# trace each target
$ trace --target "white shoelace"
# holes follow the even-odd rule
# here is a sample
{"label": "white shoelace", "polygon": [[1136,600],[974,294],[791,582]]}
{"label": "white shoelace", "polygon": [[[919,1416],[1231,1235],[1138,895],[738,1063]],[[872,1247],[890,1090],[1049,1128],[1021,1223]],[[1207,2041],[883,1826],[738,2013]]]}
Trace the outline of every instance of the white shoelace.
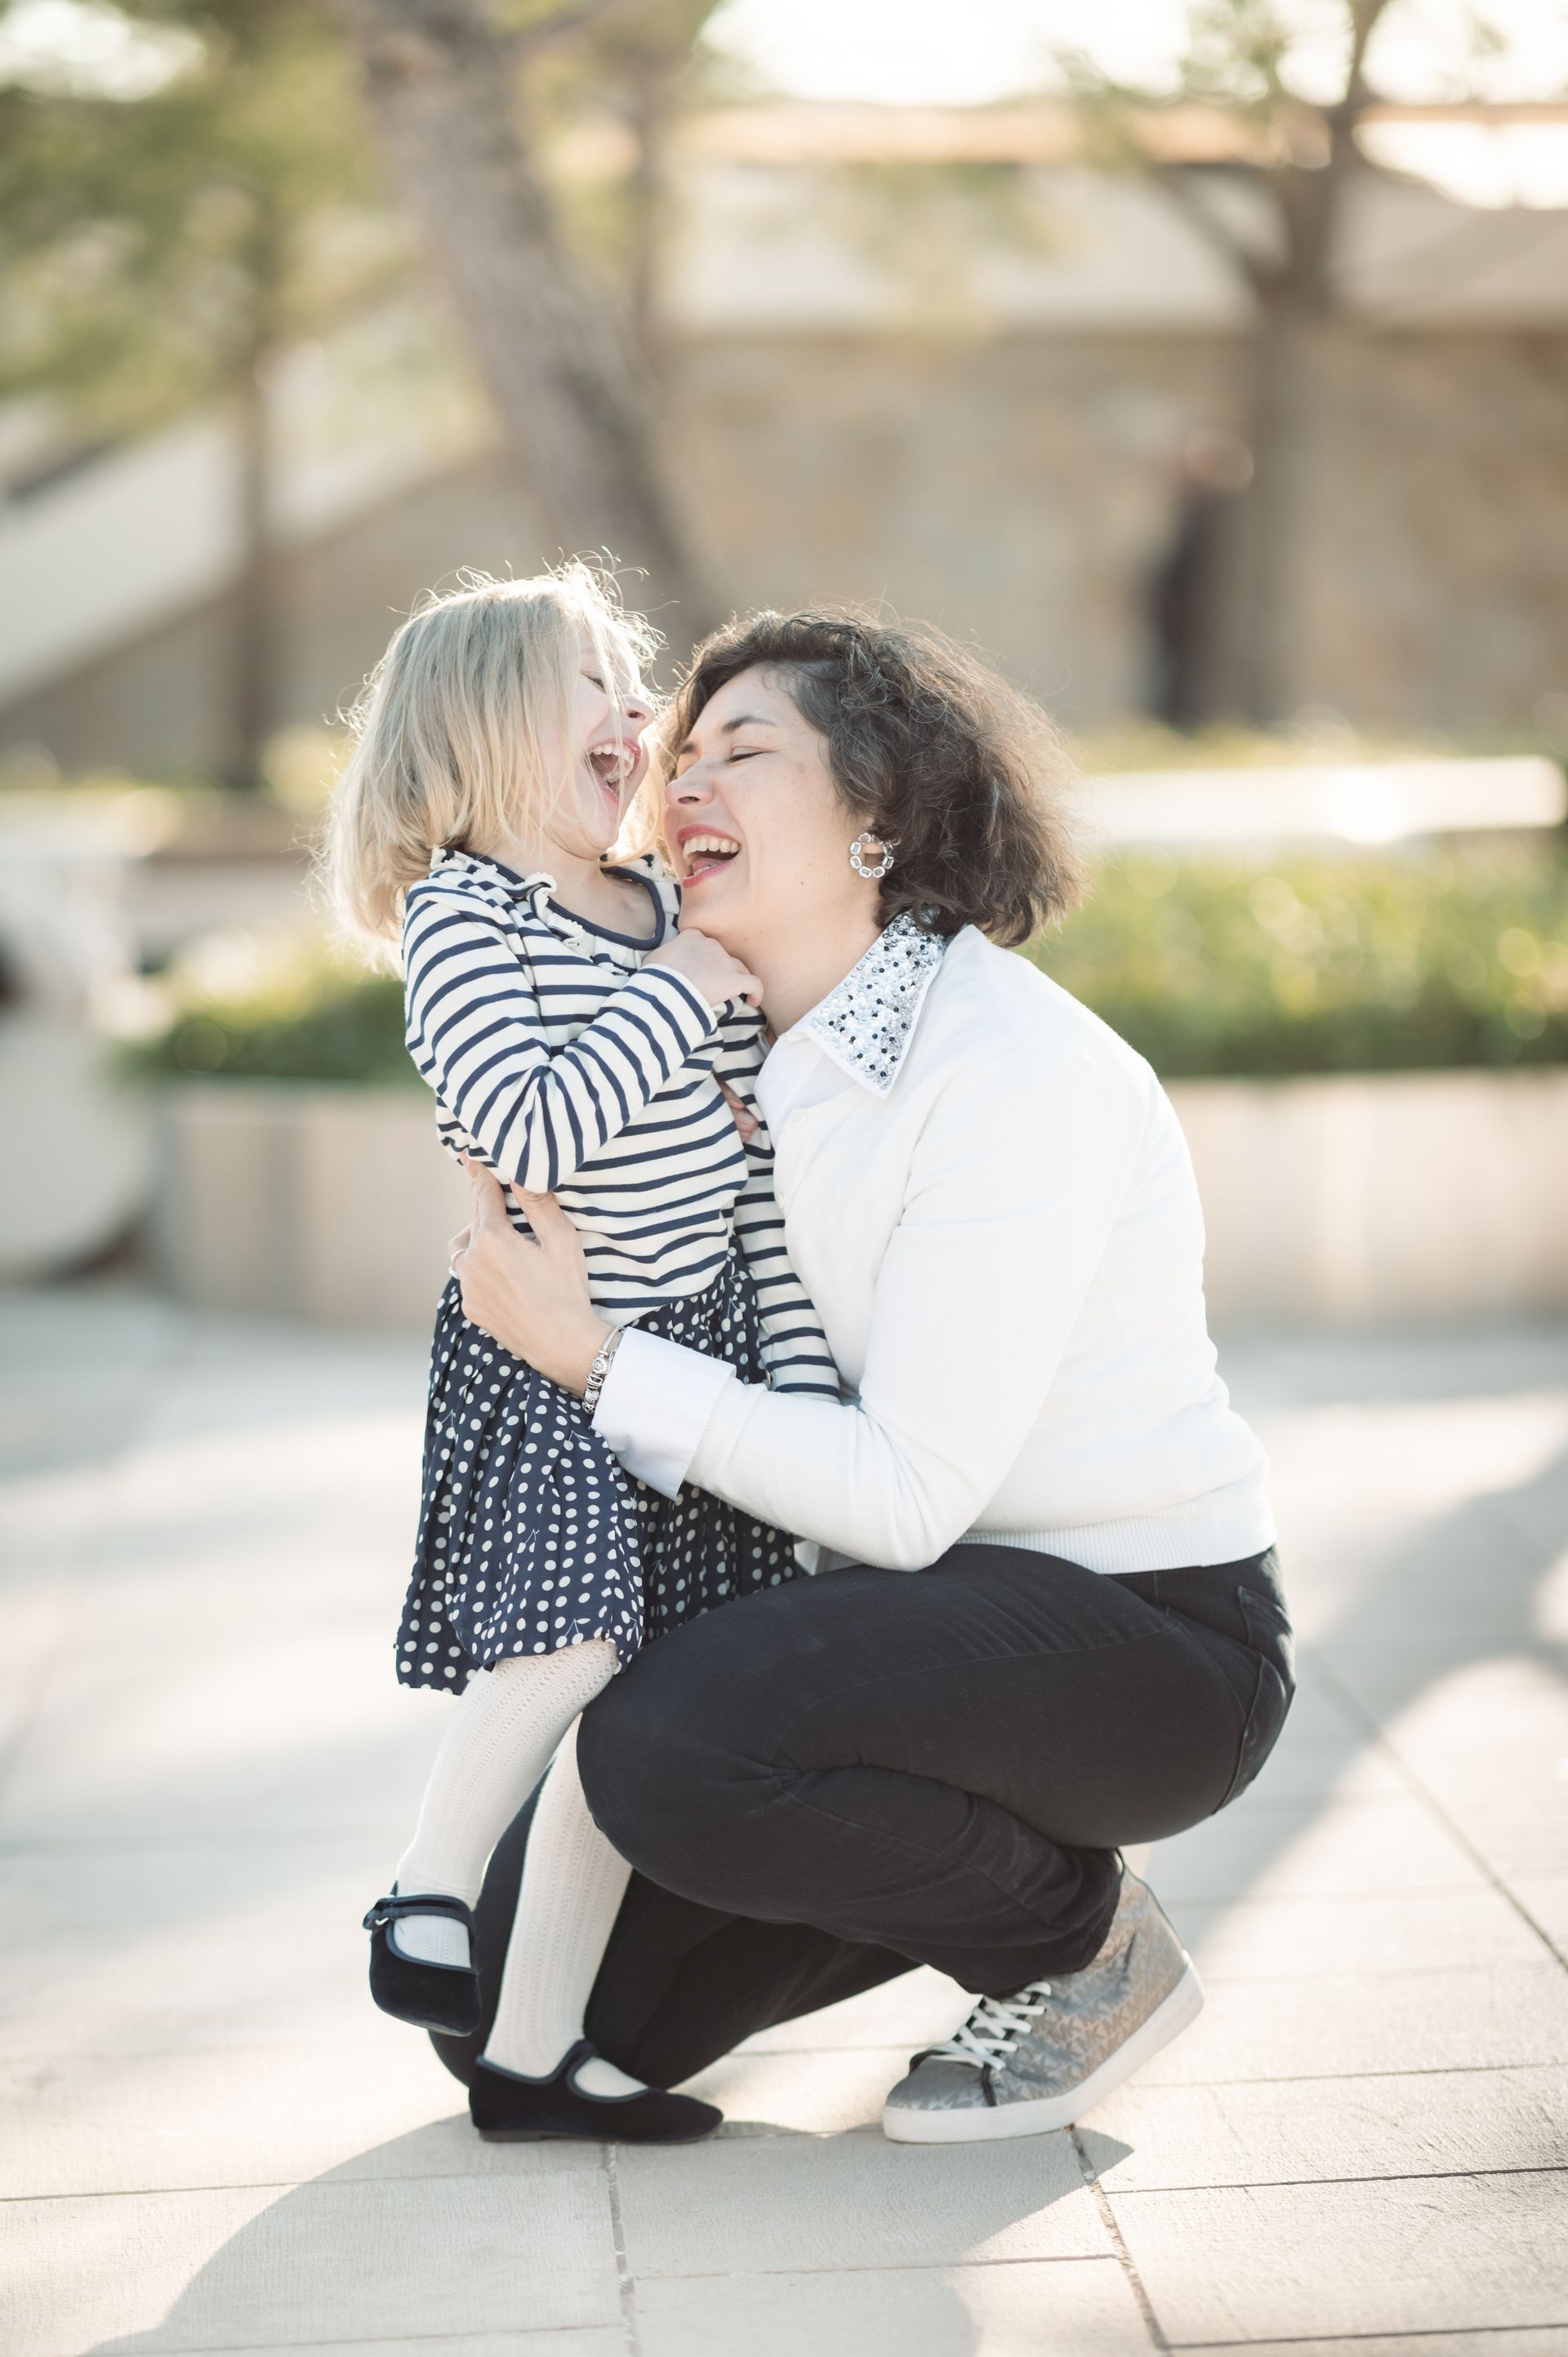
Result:
{"label": "white shoelace", "polygon": [[1008,1997],[981,1997],[968,2019],[950,2039],[929,2050],[932,2059],[950,2059],[973,2065],[995,2067],[1006,2061],[1015,2040],[1032,2028],[1052,1992],[1052,1985],[1047,1980],[1026,1986]]}

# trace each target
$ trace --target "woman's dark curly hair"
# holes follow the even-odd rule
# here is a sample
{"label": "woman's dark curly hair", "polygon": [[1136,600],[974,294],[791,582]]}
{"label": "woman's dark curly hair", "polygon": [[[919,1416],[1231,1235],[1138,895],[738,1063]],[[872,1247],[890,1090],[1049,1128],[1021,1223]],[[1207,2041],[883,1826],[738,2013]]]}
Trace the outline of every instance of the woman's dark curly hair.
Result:
{"label": "woman's dark curly hair", "polygon": [[894,864],[879,888],[882,923],[906,909],[926,930],[947,936],[972,923],[1003,945],[1016,945],[1070,909],[1080,896],[1080,871],[1062,805],[1071,768],[1047,713],[971,652],[929,625],[882,621],[850,609],[759,613],[714,631],[700,645],[660,732],[669,746],[683,741],[706,703],[732,679],[755,667],[772,673],[826,745],[832,774],[847,808],[876,842],[895,847]]}

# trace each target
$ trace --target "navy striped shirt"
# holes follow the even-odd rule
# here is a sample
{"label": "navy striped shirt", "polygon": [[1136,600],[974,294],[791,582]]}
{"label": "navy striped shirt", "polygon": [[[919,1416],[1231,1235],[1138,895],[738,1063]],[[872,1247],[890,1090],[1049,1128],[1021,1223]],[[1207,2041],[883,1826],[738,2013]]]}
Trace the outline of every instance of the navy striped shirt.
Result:
{"label": "navy striped shirt", "polygon": [[650,937],[622,936],[559,907],[548,875],[519,877],[486,857],[444,849],[406,895],[403,937],[407,1047],[437,1099],[437,1131],[452,1152],[478,1159],[526,1190],[554,1193],[581,1234],[596,1308],[611,1322],[628,1324],[656,1305],[701,1293],[715,1277],[737,1237],[757,1286],[765,1358],[775,1386],[839,1395],[839,1383],[817,1317],[789,1262],[772,1183],[772,1150],[765,1130],[744,1145],[718,1085],[721,1077],[749,1106],[763,1053],[761,1015],[740,1002],[716,1012],[692,983],[669,967],[642,965],[645,953],[669,937],[678,913],[678,890],[649,857],[615,871],[640,882],[649,894]]}

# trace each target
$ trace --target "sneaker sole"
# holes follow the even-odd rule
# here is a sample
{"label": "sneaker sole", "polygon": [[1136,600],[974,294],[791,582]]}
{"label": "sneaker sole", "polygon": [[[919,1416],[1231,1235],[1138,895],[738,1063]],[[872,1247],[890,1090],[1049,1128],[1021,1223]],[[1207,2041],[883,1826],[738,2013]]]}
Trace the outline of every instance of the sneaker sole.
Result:
{"label": "sneaker sole", "polygon": [[881,2120],[885,2135],[892,2141],[926,2144],[981,2141],[1048,2133],[1073,2126],[1193,2022],[1202,2008],[1205,1992],[1190,1959],[1181,1979],[1145,2021],[1080,2086],[1065,2095],[958,2110],[929,2111],[886,2105]]}

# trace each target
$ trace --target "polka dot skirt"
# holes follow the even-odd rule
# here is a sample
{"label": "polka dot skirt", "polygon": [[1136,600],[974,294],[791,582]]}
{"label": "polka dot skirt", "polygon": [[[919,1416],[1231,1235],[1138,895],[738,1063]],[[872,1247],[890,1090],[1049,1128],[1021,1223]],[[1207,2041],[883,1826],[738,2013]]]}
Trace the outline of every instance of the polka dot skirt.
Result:
{"label": "polka dot skirt", "polygon": [[[543,1654],[599,1637],[611,1640],[624,1663],[641,1644],[731,1598],[782,1583],[796,1572],[791,1538],[689,1485],[671,1501],[628,1475],[585,1418],[580,1403],[464,1319],[456,1279],[442,1296],[435,1338],[415,1566],[397,1641],[400,1682],[461,1691],[473,1672],[515,1655]],[[743,1381],[764,1381],[753,1282],[741,1256],[736,1254],[703,1294],[658,1308],[638,1321],[641,1329],[732,1363]]]}

